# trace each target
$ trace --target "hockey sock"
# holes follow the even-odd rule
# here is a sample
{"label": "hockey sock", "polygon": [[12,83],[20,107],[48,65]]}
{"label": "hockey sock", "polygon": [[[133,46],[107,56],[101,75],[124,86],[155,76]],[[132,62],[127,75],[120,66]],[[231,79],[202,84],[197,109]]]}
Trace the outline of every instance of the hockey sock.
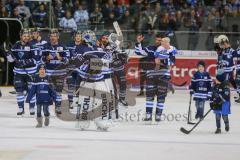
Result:
{"label": "hockey sock", "polygon": [[24,108],[24,96],[23,92],[17,92],[16,99],[17,97],[17,103],[19,108]]}
{"label": "hockey sock", "polygon": [[216,114],[216,124],[217,128],[221,128],[221,114]]}
{"label": "hockey sock", "polygon": [[146,113],[152,114],[153,107],[154,103],[153,101],[147,101],[146,104]]}
{"label": "hockey sock", "polygon": [[57,91],[56,101],[55,105],[56,107],[60,107],[61,105],[62,98],[61,93],[58,93]]}
{"label": "hockey sock", "polygon": [[30,100],[29,107],[30,108],[34,108],[35,106],[36,101],[36,97],[35,96]]}
{"label": "hockey sock", "polygon": [[156,115],[159,115],[159,117],[162,113],[164,106],[164,104],[162,103],[157,103],[156,110]]}

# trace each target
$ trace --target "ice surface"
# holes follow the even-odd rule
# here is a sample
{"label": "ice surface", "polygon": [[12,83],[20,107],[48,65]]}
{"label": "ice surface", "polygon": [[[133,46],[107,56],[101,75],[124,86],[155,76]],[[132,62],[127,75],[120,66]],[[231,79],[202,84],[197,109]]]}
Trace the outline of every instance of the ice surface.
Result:
{"label": "ice surface", "polygon": [[[26,106],[26,115],[23,119],[16,116],[17,108],[15,97],[7,92],[13,88],[1,88],[3,96],[0,100],[0,160],[72,160],[76,159],[81,160],[146,160],[172,159],[191,160],[234,160],[239,159],[240,153],[240,105],[232,102],[232,113],[230,116],[230,133],[225,133],[223,124],[222,129],[223,134],[219,135],[212,134],[215,130],[215,123],[214,114],[212,113],[189,135],[185,135],[178,130],[183,126],[187,128],[193,127],[186,124],[185,118],[188,106],[189,96],[186,91],[178,91],[173,95],[169,94],[167,98],[166,105],[164,113],[167,115],[168,119],[161,122],[157,125],[146,125],[141,121],[144,111],[145,98],[137,98],[137,106],[126,109],[122,109],[121,116],[121,122],[117,123],[115,127],[111,128],[108,132],[97,132],[93,123],[88,131],[81,131],[75,127],[75,123],[62,121],[56,118],[53,112],[53,107],[51,107],[51,113],[50,126],[39,129],[35,128],[36,122],[35,118],[28,118],[28,106]],[[208,103],[206,103],[205,110],[209,109]],[[174,121],[172,116],[177,116]],[[194,110],[194,103],[192,107]]]}

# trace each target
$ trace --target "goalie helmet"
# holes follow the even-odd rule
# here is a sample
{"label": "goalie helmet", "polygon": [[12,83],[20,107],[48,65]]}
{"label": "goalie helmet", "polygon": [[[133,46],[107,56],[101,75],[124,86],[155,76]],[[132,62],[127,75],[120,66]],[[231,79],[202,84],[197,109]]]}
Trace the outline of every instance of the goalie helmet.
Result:
{"label": "goalie helmet", "polygon": [[121,40],[119,36],[115,33],[111,33],[109,36],[108,40],[110,41],[108,42],[114,44],[119,47],[121,42]]}
{"label": "goalie helmet", "polygon": [[90,30],[87,30],[82,33],[82,37],[83,41],[86,41],[84,42],[89,43],[95,45],[96,41],[96,36],[94,32]]}

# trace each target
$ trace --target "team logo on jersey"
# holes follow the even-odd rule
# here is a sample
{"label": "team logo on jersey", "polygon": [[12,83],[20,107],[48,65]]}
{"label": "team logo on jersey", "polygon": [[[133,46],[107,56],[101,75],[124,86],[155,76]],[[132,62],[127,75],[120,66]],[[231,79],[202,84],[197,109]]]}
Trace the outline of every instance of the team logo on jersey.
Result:
{"label": "team logo on jersey", "polygon": [[24,52],[18,52],[18,55],[20,59],[24,56]]}
{"label": "team logo on jersey", "polygon": [[29,46],[25,46],[24,49],[26,51],[30,51],[30,47]]}
{"label": "team logo on jersey", "polygon": [[57,47],[57,51],[63,51],[63,47]]}

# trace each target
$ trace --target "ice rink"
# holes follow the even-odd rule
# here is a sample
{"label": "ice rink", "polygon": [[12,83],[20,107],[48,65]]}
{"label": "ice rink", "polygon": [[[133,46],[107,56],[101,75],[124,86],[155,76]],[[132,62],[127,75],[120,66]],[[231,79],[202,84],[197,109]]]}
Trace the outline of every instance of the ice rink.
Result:
{"label": "ice rink", "polygon": [[[222,122],[222,134],[218,135],[213,134],[216,128],[214,114],[212,113],[189,135],[185,135],[178,130],[183,126],[187,128],[193,127],[186,124],[186,116],[189,100],[189,94],[185,91],[177,91],[174,95],[170,94],[167,98],[163,121],[158,124],[148,125],[144,124],[141,120],[144,112],[145,97],[137,98],[137,105],[121,111],[121,122],[116,123],[114,127],[110,128],[108,132],[97,132],[93,123],[87,131],[82,131],[76,128],[74,122],[65,122],[58,119],[53,112],[53,107],[51,107],[51,112],[50,127],[35,128],[36,120],[28,116],[28,106],[25,106],[26,111],[24,119],[16,117],[17,108],[15,96],[8,93],[13,88],[1,88],[3,96],[0,100],[0,160],[97,160],[160,160],[164,159],[169,160],[173,159],[188,160],[235,160],[239,159],[240,153],[240,105],[232,102],[232,113],[230,116],[230,132],[226,133]],[[205,106],[205,110],[209,109],[208,101]],[[233,98],[235,93],[231,93]],[[194,108],[194,103],[191,107]]]}

